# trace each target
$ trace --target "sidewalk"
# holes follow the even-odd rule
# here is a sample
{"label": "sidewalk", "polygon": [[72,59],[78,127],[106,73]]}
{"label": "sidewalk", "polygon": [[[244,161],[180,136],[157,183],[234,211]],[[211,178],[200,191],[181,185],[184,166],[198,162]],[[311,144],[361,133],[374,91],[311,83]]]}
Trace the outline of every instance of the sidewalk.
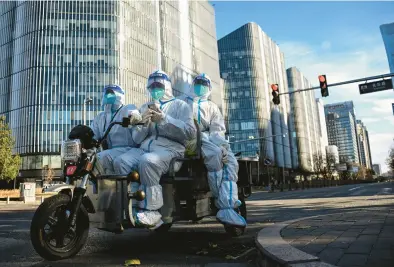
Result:
{"label": "sidewalk", "polygon": [[358,266],[387,267],[394,267],[394,206],[390,209],[380,209],[375,208],[369,211],[351,212],[340,214],[321,216],[295,222],[282,229],[281,236],[292,246],[309,254],[319,257],[321,261],[342,267]]}

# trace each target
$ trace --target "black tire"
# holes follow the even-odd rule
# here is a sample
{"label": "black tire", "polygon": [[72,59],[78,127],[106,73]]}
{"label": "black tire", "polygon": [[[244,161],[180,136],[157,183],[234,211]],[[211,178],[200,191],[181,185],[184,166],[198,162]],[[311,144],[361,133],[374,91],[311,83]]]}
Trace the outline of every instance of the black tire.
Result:
{"label": "black tire", "polygon": [[[59,260],[73,257],[79,252],[86,242],[89,230],[89,218],[86,210],[82,207],[77,215],[76,230],[68,245],[64,245],[65,236],[69,234],[69,232],[63,233],[61,243],[63,247],[57,247],[58,243],[58,239],[56,239],[56,248],[49,243],[54,239],[46,240],[52,234],[58,238],[61,231],[68,228],[64,226],[67,214],[66,209],[69,208],[71,199],[69,195],[63,194],[58,194],[47,199],[39,206],[34,215],[31,224],[30,231],[31,241],[34,248],[39,255],[45,259],[51,261]],[[45,226],[50,225],[50,233],[45,232]],[[55,218],[51,216],[57,216]]]}
{"label": "black tire", "polygon": [[[243,227],[225,224],[224,227],[226,233],[233,237],[238,237],[243,235],[246,227]],[[242,193],[240,194],[239,195],[239,199],[242,203],[243,204],[239,207],[238,212],[246,221],[247,217],[247,211],[245,199]]]}
{"label": "black tire", "polygon": [[162,224],[161,226],[154,230],[156,233],[160,234],[167,233],[170,229],[172,227],[172,223],[168,223],[166,224]]}

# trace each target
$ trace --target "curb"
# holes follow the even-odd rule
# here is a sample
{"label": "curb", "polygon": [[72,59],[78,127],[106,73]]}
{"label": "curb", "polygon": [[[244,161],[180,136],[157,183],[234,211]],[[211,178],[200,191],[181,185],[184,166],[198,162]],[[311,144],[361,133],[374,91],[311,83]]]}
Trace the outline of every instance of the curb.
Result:
{"label": "curb", "polygon": [[260,230],[255,240],[258,251],[257,265],[261,267],[338,267],[321,261],[320,258],[295,248],[285,241],[280,234],[282,229],[293,223],[300,221],[322,216],[331,215],[329,214],[323,214],[325,215],[310,216],[278,223]]}

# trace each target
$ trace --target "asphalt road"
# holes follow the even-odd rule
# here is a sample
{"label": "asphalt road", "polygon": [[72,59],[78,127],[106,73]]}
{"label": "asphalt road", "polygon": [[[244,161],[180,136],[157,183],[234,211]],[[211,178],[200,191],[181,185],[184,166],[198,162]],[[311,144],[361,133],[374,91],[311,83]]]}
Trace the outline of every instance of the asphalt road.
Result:
{"label": "asphalt road", "polygon": [[34,251],[30,243],[29,231],[30,221],[34,212],[34,208],[21,205],[10,205],[0,204],[0,266],[4,267],[29,266],[87,266],[123,266],[126,259],[139,259],[142,266],[244,266],[253,266],[255,252],[252,252],[237,260],[228,259],[228,255],[235,257],[254,247],[254,237],[260,229],[275,222],[316,215],[358,210],[379,209],[387,209],[394,207],[394,183],[377,183],[292,191],[271,193],[257,192],[252,195],[247,203],[248,207],[248,229],[246,234],[239,238],[231,238],[226,235],[221,225],[212,218],[205,219],[199,223],[177,223],[168,234],[160,236],[147,230],[129,230],[119,235],[99,231],[91,228],[88,241],[85,247],[75,258],[58,262],[45,262]]}

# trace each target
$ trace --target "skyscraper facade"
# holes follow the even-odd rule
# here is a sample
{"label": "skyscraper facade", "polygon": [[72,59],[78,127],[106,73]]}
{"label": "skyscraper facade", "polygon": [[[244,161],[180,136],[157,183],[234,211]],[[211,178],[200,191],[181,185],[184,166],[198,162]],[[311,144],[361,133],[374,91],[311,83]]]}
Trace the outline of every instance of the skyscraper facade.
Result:
{"label": "skyscraper facade", "polygon": [[324,105],[326,119],[328,139],[329,145],[334,145],[338,147],[339,153],[339,159],[340,163],[359,163],[359,154],[358,143],[356,117],[353,102],[351,101],[347,101],[339,103],[331,104]]}
{"label": "skyscraper facade", "polygon": [[379,175],[377,176],[381,175],[381,165],[379,164],[373,164],[372,167],[373,171],[374,169],[375,175]]}
{"label": "skyscraper facade", "polygon": [[[319,109],[314,94],[314,90],[310,91],[305,91],[291,94],[290,97],[291,109],[295,119],[295,130],[297,138],[296,138],[298,150],[299,163],[301,168],[307,171],[314,171],[314,164],[313,159],[314,155],[320,153],[325,154],[325,147],[323,148],[321,143],[324,132],[320,125],[326,124],[319,117]],[[289,87],[289,91],[293,92],[298,89],[311,88],[311,84],[297,68],[294,67],[287,69],[287,75]]]}
{"label": "skyscraper facade", "polygon": [[[380,28],[381,33],[385,47],[388,61],[389,65],[390,71],[392,74],[394,71],[394,21],[393,23],[385,24],[381,25]],[[394,78],[392,78],[393,82],[394,85]]]}
{"label": "skyscraper facade", "polygon": [[[205,72],[212,78],[214,89],[211,99],[222,107],[215,24],[214,8],[206,1],[118,1],[18,1],[4,2],[0,6],[0,115],[6,116],[16,140],[16,152],[22,155],[21,177],[42,177],[42,167],[60,168],[60,144],[66,137],[73,126],[83,123],[84,103],[88,98],[92,98],[92,103],[86,103],[86,118],[88,123],[101,109],[102,88],[107,84],[115,83],[120,85],[126,90],[126,102],[140,105],[148,100],[145,87],[148,74],[156,69],[160,68],[169,73],[174,80],[186,83],[192,79],[190,73]],[[176,83],[175,88],[177,95],[182,94],[184,88]]]}
{"label": "skyscraper facade", "polygon": [[234,152],[240,152],[244,155],[255,156],[258,152],[261,158],[270,158],[277,167],[291,168],[298,165],[297,157],[292,157],[292,150],[297,156],[297,146],[291,147],[292,131],[292,119],[290,115],[290,101],[287,95],[280,95],[280,106],[273,105],[271,98],[271,84],[278,84],[280,92],[288,92],[288,87],[283,54],[276,43],[268,37],[256,23],[248,23],[239,28],[222,38],[218,41],[219,59],[221,76],[224,80],[225,96],[230,142],[250,139],[252,141],[235,143],[231,145]]}
{"label": "skyscraper facade", "polygon": [[328,145],[328,139],[327,130],[326,119],[324,111],[324,104],[322,100],[322,99],[317,98],[316,101],[318,113],[318,121],[320,137],[320,143],[322,155],[325,156],[326,154],[326,148]]}
{"label": "skyscraper facade", "polygon": [[359,152],[360,164],[364,166],[364,167],[368,169],[372,169],[372,161],[370,147],[368,132],[368,131],[366,127],[361,120],[357,120],[357,134],[359,142]]}

